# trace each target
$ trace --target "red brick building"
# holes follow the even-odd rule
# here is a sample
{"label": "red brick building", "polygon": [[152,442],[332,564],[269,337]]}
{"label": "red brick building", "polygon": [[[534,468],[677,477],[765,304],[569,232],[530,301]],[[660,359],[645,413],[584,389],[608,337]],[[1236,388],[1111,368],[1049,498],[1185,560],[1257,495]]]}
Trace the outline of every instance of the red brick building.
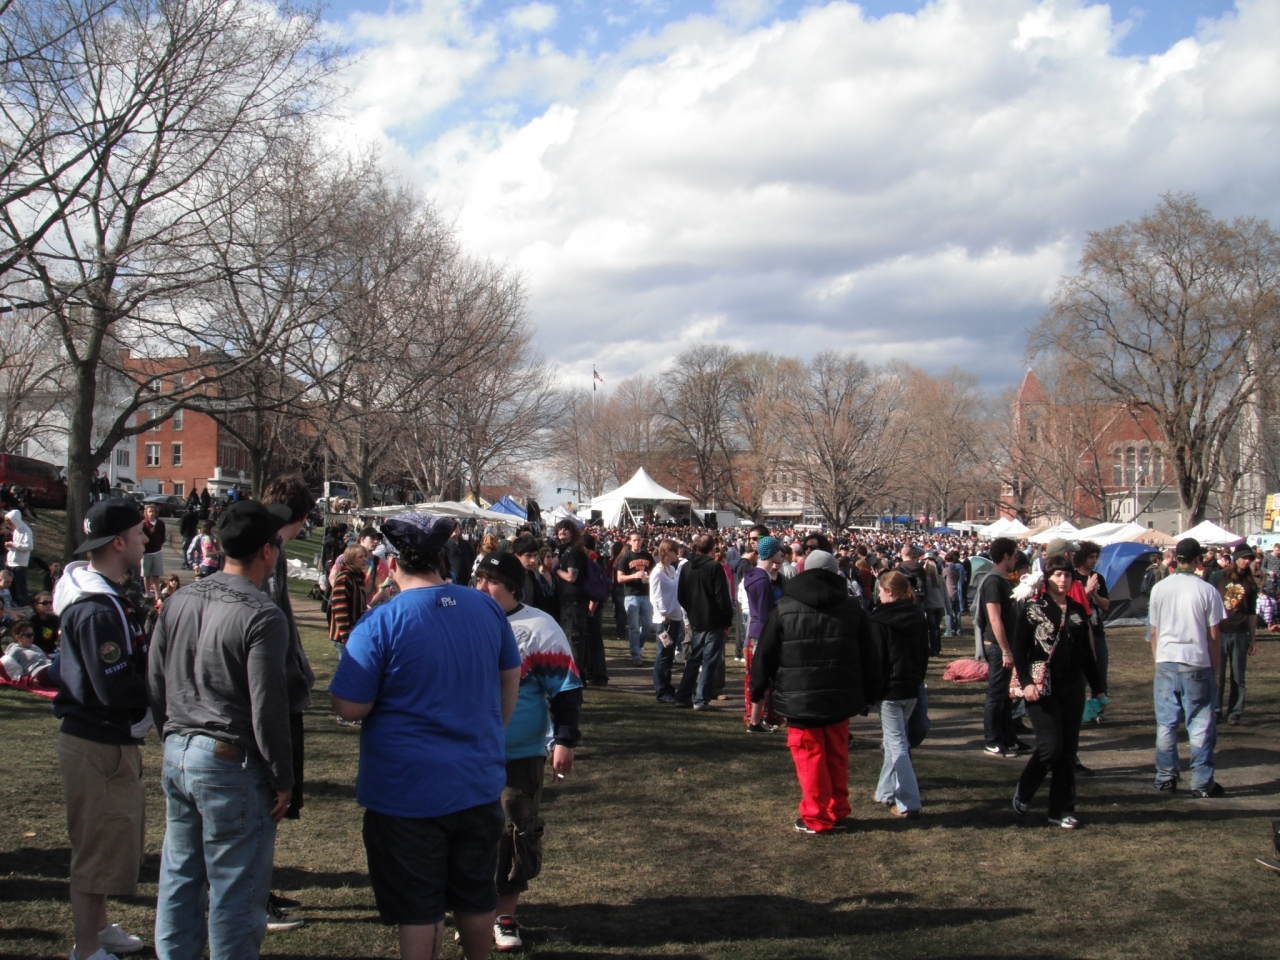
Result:
{"label": "red brick building", "polygon": [[[237,485],[247,489],[249,485],[249,464],[246,451],[217,420],[205,414],[181,409],[170,418],[136,436],[131,465],[132,474],[145,492],[187,496],[192,490],[201,491],[208,487],[213,495],[218,495]],[[199,349],[192,347],[187,357],[152,359],[133,359],[123,350],[121,359],[126,371],[141,382],[149,382],[159,389],[181,387],[184,378],[195,378],[198,374]],[[151,415],[145,407],[138,414],[138,423],[145,422]],[[131,452],[117,450],[117,459]]]}

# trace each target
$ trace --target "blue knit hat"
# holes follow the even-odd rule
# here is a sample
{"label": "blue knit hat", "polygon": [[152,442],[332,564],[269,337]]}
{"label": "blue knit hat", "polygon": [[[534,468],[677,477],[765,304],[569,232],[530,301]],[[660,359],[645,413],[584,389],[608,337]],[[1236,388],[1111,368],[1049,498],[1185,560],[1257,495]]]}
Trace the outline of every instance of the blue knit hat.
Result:
{"label": "blue knit hat", "polygon": [[777,538],[770,536],[766,536],[759,539],[757,543],[757,554],[759,558],[765,560],[769,559],[779,552],[781,548],[781,543]]}

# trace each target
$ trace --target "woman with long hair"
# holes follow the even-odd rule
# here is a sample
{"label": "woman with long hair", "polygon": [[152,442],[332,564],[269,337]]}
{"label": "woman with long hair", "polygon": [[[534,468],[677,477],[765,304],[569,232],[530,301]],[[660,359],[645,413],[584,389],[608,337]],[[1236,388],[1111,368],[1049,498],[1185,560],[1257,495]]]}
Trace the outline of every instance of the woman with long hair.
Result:
{"label": "woman with long hair", "polygon": [[658,638],[653,673],[653,681],[656,699],[665,703],[674,702],[675,690],[671,681],[674,658],[684,639],[684,612],[678,601],[679,551],[675,543],[669,539],[659,541],[656,552],[657,565],[649,578],[649,596],[653,612],[652,619]]}
{"label": "woman with long hair", "polygon": [[488,554],[497,551],[499,547],[499,541],[498,537],[491,533],[487,533],[482,536],[479,548],[472,566],[470,582],[471,587],[476,585],[476,572],[482,559]]}
{"label": "woman with long hair", "polygon": [[919,691],[927,670],[930,640],[930,629],[926,613],[916,601],[911,581],[902,572],[890,571],[879,577],[877,583],[878,603],[869,616],[874,626],[885,684],[885,694],[880,706],[884,759],[875,797],[876,801],[887,806],[892,815],[905,819],[918,819],[922,807],[918,783],[910,758],[908,722],[916,708]]}
{"label": "woman with long hair", "polygon": [[555,571],[557,558],[557,554],[555,550],[547,545],[539,549],[536,570],[536,574],[543,602],[540,608],[559,621],[559,608],[557,596]]}
{"label": "woman with long hair", "polygon": [[1023,697],[1036,737],[1036,746],[1020,778],[1013,799],[1014,810],[1023,815],[1046,776],[1051,776],[1049,799],[1049,824],[1068,829],[1077,829],[1074,757],[1077,752],[1085,698],[1085,678],[1099,697],[1105,693],[1093,652],[1088,616],[1082,604],[1067,595],[1074,579],[1070,562],[1064,556],[1052,556],[1044,564],[1044,593],[1025,601],[1018,615],[1010,645],[1015,667],[1009,695]]}
{"label": "woman with long hair", "polygon": [[1248,658],[1256,652],[1257,607],[1259,594],[1258,584],[1251,569],[1255,556],[1253,549],[1244,543],[1234,550],[1231,565],[1218,574],[1214,584],[1220,592],[1227,617],[1219,624],[1222,651],[1216,695],[1216,717],[1221,720],[1225,708],[1227,723],[1240,724],[1245,704],[1246,689],[1245,680]]}
{"label": "woman with long hair", "polygon": [[329,636],[340,656],[344,652],[348,635],[365,611],[367,604],[367,596],[365,580],[369,555],[363,546],[356,544],[347,548],[342,555],[342,565],[334,582],[330,598],[329,623]]}

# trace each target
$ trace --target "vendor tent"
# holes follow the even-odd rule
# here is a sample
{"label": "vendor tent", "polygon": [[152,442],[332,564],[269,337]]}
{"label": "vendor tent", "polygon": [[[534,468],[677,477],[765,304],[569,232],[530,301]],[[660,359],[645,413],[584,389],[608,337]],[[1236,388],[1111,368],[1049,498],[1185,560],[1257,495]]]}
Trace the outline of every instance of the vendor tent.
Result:
{"label": "vendor tent", "polygon": [[494,512],[508,514],[522,520],[527,520],[527,514],[524,508],[522,507],[509,496],[503,496],[500,500],[493,504],[490,509]]}
{"label": "vendor tent", "polygon": [[1241,542],[1244,538],[1230,532],[1210,521],[1206,520],[1181,534],[1181,538],[1193,538],[1200,542],[1202,546],[1233,546]]}
{"label": "vendor tent", "polygon": [[1104,546],[1111,543],[1131,541],[1148,532],[1147,528],[1132,522],[1110,522],[1098,524],[1080,530],[1070,538],[1079,541],[1091,541]]}
{"label": "vendor tent", "polygon": [[1110,602],[1110,606],[1104,617],[1104,622],[1109,626],[1128,626],[1145,624],[1148,610],[1148,597],[1141,592],[1143,578],[1153,559],[1161,555],[1160,550],[1146,544],[1133,542],[1116,542],[1103,547],[1095,570],[1106,582]]}
{"label": "vendor tent", "polygon": [[657,482],[641,467],[632,478],[620,487],[592,499],[590,510],[599,511],[605,526],[616,526],[624,522],[640,522],[647,511],[661,517],[673,519],[689,519],[692,501],[689,497],[666,489]]}
{"label": "vendor tent", "polygon": [[1056,539],[1073,539],[1078,532],[1076,527],[1067,520],[1059,524],[1052,526],[1029,537],[1029,542],[1039,544],[1047,544]]}
{"label": "vendor tent", "polygon": [[1019,537],[1030,532],[1030,528],[1016,519],[1002,518],[985,528],[982,532],[983,538],[992,539],[1003,536],[1008,537]]}
{"label": "vendor tent", "polygon": [[571,512],[563,505],[559,505],[548,513],[544,513],[544,519],[549,525],[553,525],[564,519],[569,519],[581,529],[585,526],[584,522]]}

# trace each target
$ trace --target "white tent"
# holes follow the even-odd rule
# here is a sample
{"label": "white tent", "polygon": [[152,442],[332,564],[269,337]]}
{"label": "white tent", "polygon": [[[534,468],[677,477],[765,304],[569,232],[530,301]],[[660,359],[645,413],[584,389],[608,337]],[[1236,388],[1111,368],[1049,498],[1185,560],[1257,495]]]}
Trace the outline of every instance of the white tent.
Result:
{"label": "white tent", "polygon": [[1091,541],[1103,546],[1113,543],[1135,541],[1144,535],[1150,532],[1147,528],[1133,522],[1108,522],[1094,525],[1080,530],[1069,538],[1078,541],[1086,540]]}
{"label": "white tent", "polygon": [[987,539],[992,539],[1003,536],[1010,537],[1017,537],[1029,532],[1029,528],[1016,519],[1006,518],[1001,518],[981,531],[981,536]]}
{"label": "white tent", "polygon": [[1180,534],[1180,538],[1193,538],[1199,541],[1202,545],[1213,546],[1232,546],[1240,542],[1244,539],[1207,520]]}
{"label": "white tent", "polygon": [[1029,538],[1029,542],[1039,544],[1047,544],[1056,539],[1063,539],[1072,538],[1078,532],[1076,527],[1068,521],[1064,521],[1041,532]]}
{"label": "white tent", "polygon": [[569,511],[565,505],[561,504],[546,514],[544,514],[544,522],[550,526],[555,524],[564,519],[569,519],[577,523],[580,528],[584,524],[573,512]]}
{"label": "white tent", "polygon": [[632,521],[641,519],[645,508],[667,508],[661,511],[676,519],[676,512],[684,514],[687,520],[688,506],[681,510],[671,510],[679,505],[691,505],[691,498],[666,489],[657,482],[641,467],[632,478],[619,487],[593,499],[590,506],[591,511],[600,511],[605,526],[616,526],[624,520]]}

